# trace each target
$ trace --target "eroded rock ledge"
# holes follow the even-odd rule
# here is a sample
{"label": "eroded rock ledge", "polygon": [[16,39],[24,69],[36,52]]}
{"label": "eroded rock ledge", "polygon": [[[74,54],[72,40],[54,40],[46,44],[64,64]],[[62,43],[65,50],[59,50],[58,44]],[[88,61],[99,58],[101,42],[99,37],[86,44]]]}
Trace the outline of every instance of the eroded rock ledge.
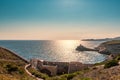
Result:
{"label": "eroded rock ledge", "polygon": [[110,55],[113,54],[111,55],[116,55],[120,54],[120,40],[114,40],[112,41],[108,41],[101,44],[97,47],[93,49],[88,48],[80,44],[76,49],[78,51],[96,51],[102,54]]}
{"label": "eroded rock ledge", "polygon": [[104,54],[110,55],[111,54],[116,55],[120,54],[120,40],[115,40],[113,41],[108,41],[101,44],[97,47],[94,49],[98,50],[99,53]]}
{"label": "eroded rock ledge", "polygon": [[79,51],[97,51],[97,49],[91,49],[84,46],[80,44],[81,45],[77,46],[76,50]]}

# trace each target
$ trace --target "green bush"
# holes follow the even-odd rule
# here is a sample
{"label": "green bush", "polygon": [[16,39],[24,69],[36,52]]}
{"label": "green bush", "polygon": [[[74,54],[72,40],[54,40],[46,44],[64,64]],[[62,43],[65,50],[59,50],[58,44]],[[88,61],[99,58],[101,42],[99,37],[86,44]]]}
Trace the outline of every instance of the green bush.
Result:
{"label": "green bush", "polygon": [[104,68],[110,68],[110,67],[118,65],[118,60],[110,60],[112,61],[108,61],[105,65]]}
{"label": "green bush", "polygon": [[120,55],[119,55],[114,59],[116,60],[120,60]]}
{"label": "green bush", "polygon": [[24,74],[24,71],[19,69],[19,73],[22,74]]}
{"label": "green bush", "polygon": [[83,79],[79,79],[82,80],[93,80],[90,78],[81,78]]}
{"label": "green bush", "polygon": [[67,80],[71,80],[72,78],[76,76],[76,74],[69,74],[67,78]]}
{"label": "green bush", "polygon": [[33,75],[35,76],[46,80],[49,76],[38,71],[32,68],[29,69],[29,70],[32,74]]}
{"label": "green bush", "polygon": [[14,65],[8,64],[7,63],[6,68],[9,73],[13,72],[18,71],[18,67]]}

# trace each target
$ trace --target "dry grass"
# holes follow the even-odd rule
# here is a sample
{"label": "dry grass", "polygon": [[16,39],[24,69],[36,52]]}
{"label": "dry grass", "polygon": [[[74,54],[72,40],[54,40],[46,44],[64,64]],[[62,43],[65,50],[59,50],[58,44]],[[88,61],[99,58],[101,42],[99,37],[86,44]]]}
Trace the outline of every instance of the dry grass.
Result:
{"label": "dry grass", "polygon": [[12,54],[8,51],[4,50],[5,49],[0,48],[0,80],[37,80],[35,79],[30,76],[25,72],[24,67],[26,64],[27,63],[23,61],[19,58]]}

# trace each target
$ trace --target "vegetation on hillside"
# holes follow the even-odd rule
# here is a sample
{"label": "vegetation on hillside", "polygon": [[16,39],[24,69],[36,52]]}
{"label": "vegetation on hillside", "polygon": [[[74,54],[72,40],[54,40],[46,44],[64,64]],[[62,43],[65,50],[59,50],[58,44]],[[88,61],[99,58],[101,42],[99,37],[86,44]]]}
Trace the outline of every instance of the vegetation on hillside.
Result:
{"label": "vegetation on hillside", "polygon": [[49,78],[50,77],[46,74],[44,74],[38,71],[31,67],[28,68],[28,69],[31,74],[39,78],[45,79],[45,80]]}
{"label": "vegetation on hillside", "polygon": [[0,80],[37,80],[27,74],[24,69],[24,67],[26,64],[26,63],[14,55],[7,51],[1,48],[0,49]]}
{"label": "vegetation on hillside", "polygon": [[120,40],[111,40],[113,41],[108,41],[101,44],[104,44],[108,45],[115,44],[120,44]]}
{"label": "vegetation on hillside", "polygon": [[119,65],[118,64],[118,60],[111,60],[107,62],[104,66],[104,68],[109,68],[115,66]]}
{"label": "vegetation on hillside", "polygon": [[[120,55],[118,55],[114,57],[113,60],[105,61],[100,63],[96,63],[93,67],[91,67],[88,69],[80,71],[74,73],[59,75],[51,77],[49,77],[49,76],[38,71],[30,67],[30,68],[27,69],[35,76],[46,80],[100,80],[104,79],[109,80],[109,79],[114,80],[119,80],[120,78],[120,64],[119,66],[120,59]],[[1,48],[0,49],[0,80],[36,80],[35,78],[31,77],[25,72],[24,68],[27,63],[23,61],[19,58],[15,56],[9,52]],[[116,40],[118,41],[109,41],[102,44],[120,44],[120,40]]]}

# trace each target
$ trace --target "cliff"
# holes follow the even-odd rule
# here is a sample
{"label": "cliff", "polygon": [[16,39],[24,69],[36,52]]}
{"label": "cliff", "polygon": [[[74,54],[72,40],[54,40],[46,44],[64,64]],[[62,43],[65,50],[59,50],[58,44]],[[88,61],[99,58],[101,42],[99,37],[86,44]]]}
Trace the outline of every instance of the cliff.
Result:
{"label": "cliff", "polygon": [[115,40],[111,41],[108,41],[101,44],[97,47],[95,49],[99,51],[99,53],[106,54],[111,54],[116,55],[120,53],[120,40]]}

